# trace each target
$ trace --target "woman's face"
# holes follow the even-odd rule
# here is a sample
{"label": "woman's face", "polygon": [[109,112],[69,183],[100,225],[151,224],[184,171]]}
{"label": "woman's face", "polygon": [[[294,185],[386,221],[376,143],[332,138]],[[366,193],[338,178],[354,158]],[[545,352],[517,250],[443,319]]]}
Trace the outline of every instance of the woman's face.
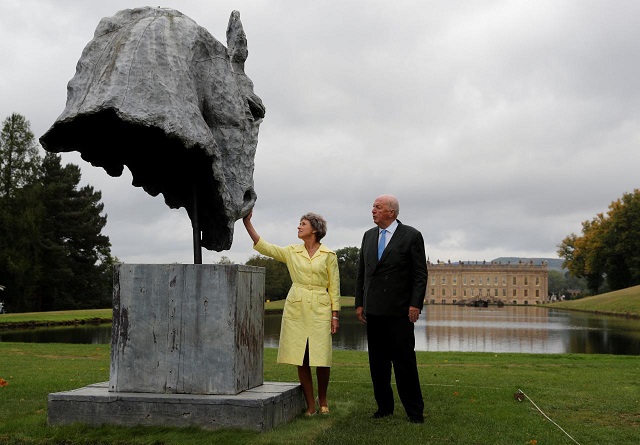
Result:
{"label": "woman's face", "polygon": [[310,237],[314,237],[313,239],[315,239],[315,233],[314,229],[309,221],[305,219],[301,219],[298,228],[298,238],[303,239],[307,239]]}

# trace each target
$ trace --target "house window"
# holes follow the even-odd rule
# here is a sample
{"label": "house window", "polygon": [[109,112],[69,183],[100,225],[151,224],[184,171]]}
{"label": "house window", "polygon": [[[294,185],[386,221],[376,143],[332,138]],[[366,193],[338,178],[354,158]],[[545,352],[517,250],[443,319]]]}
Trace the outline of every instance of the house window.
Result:
{"label": "house window", "polygon": [[539,298],[539,289],[536,289],[535,294],[536,298]]}
{"label": "house window", "polygon": [[446,296],[446,289],[443,288],[442,291],[442,296]]}
{"label": "house window", "polygon": [[467,285],[467,278],[465,275],[463,278],[463,285]]}
{"label": "house window", "polygon": [[431,278],[431,285],[435,285],[435,278],[433,275]]}
{"label": "house window", "polygon": [[540,285],[540,279],[541,278],[537,277],[535,279],[535,285],[538,286]]}
{"label": "house window", "polygon": [[457,283],[457,277],[454,276],[452,279],[452,284],[456,285]]}
{"label": "house window", "polygon": [[506,285],[507,281],[506,276],[503,276],[502,279],[502,284],[505,285]]}
{"label": "house window", "polygon": [[528,289],[525,289],[524,292],[524,297],[528,297]]}
{"label": "house window", "polygon": [[431,295],[434,296],[435,294],[435,288],[431,288]]}
{"label": "house window", "polygon": [[524,284],[525,286],[528,285],[528,277],[524,277]]}
{"label": "house window", "polygon": [[513,297],[516,297],[517,295],[517,290],[515,289],[513,289]]}
{"label": "house window", "polygon": [[454,297],[457,296],[457,290],[455,287],[452,291],[452,294]]}
{"label": "house window", "polygon": [[513,277],[513,283],[512,283],[514,286],[517,285],[517,281],[516,277]]}
{"label": "house window", "polygon": [[442,278],[442,283],[440,284],[445,285],[446,285],[446,278],[444,275]]}

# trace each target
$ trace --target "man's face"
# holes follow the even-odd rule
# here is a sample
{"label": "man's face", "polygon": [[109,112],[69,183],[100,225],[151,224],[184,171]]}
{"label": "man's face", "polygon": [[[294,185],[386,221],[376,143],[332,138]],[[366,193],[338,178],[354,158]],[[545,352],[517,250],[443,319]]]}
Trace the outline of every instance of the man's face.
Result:
{"label": "man's face", "polygon": [[379,227],[383,229],[387,228],[396,218],[395,211],[390,208],[388,200],[380,197],[374,201],[372,211],[373,222]]}

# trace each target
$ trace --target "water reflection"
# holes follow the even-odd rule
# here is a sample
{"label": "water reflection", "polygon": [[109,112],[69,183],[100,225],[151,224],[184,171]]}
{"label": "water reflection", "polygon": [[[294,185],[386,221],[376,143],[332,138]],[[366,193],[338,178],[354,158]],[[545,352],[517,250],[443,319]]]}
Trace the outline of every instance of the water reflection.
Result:
{"label": "water reflection", "polygon": [[99,325],[63,326],[47,327],[43,327],[28,329],[20,329],[0,330],[0,342],[16,342],[39,343],[64,343],[87,344],[111,344],[111,324],[101,324]]}
{"label": "water reflection", "polygon": [[[534,307],[516,306],[480,308],[440,305],[426,306],[426,317],[422,316],[416,325],[416,349],[420,351],[464,351],[532,353],[574,353],[640,355],[640,320]],[[86,325],[75,327],[56,327],[21,330],[0,330],[0,341],[15,342],[111,344],[111,325],[97,325]],[[356,321],[354,309],[344,309],[341,315],[341,330],[333,339],[334,348],[346,350],[367,350],[365,326]],[[266,314],[265,319],[265,347],[278,347],[281,314]]]}
{"label": "water reflection", "polygon": [[[640,321],[623,318],[557,310],[530,306],[517,306],[478,308],[460,306],[434,305],[426,307],[426,318],[422,315],[415,328],[416,350],[425,351],[500,352],[529,353],[578,353],[640,355]],[[334,336],[334,349],[367,350],[365,327],[356,321],[354,310],[342,310],[340,335]],[[265,346],[278,347],[280,316],[275,314],[265,316]]]}

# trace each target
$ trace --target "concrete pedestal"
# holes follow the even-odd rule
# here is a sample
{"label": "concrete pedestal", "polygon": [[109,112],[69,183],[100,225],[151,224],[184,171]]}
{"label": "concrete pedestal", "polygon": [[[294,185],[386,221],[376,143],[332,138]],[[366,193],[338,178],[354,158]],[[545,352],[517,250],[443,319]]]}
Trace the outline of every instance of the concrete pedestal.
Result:
{"label": "concrete pedestal", "polygon": [[110,379],[108,384],[98,384],[72,391],[49,395],[48,422],[53,425],[81,422],[92,424],[198,426],[206,428],[234,427],[264,431],[292,419],[304,409],[304,400],[299,384],[263,384],[264,268],[237,265],[148,265],[120,264],[115,267]]}
{"label": "concrete pedestal", "polygon": [[118,264],[114,272],[113,323],[110,380],[110,391],[121,392],[175,393],[186,394],[235,394],[263,383],[264,309],[264,268],[238,265],[144,265]]}
{"label": "concrete pedestal", "polygon": [[288,422],[300,414],[306,407],[299,384],[266,382],[258,387],[233,395],[213,395],[163,394],[112,392],[108,391],[108,383],[104,382],[71,391],[49,394],[48,399],[49,406],[48,419],[50,425],[68,425],[76,422],[94,425],[108,424],[124,426],[146,425],[184,427],[195,426],[207,429],[234,428],[266,431]]}

